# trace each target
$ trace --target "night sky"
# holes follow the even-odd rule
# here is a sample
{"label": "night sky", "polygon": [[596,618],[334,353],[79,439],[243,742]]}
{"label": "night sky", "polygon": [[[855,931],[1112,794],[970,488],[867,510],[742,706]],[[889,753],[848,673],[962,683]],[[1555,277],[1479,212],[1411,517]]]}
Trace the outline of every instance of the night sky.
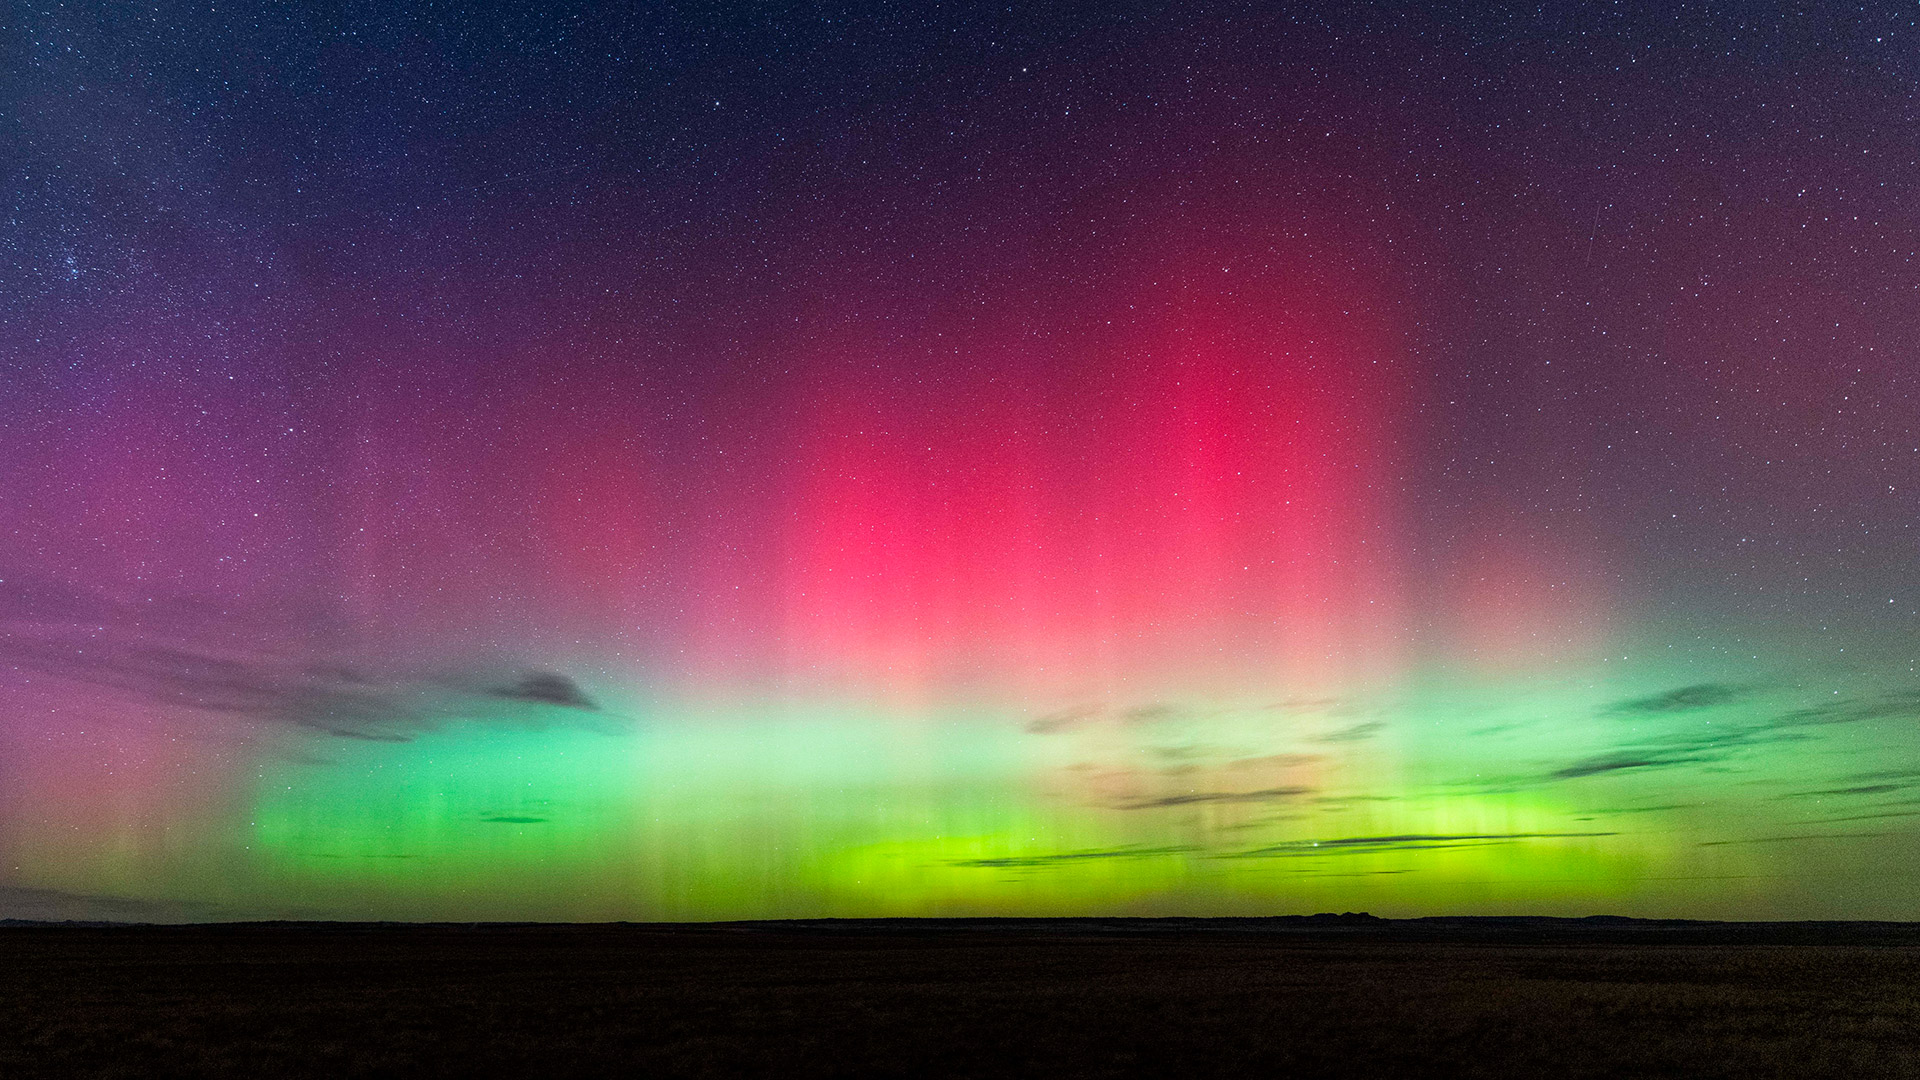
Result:
{"label": "night sky", "polygon": [[685,5],[8,2],[0,47],[0,917],[610,919],[999,914],[1536,913],[1920,919],[1920,10],[1909,4],[1247,6]]}

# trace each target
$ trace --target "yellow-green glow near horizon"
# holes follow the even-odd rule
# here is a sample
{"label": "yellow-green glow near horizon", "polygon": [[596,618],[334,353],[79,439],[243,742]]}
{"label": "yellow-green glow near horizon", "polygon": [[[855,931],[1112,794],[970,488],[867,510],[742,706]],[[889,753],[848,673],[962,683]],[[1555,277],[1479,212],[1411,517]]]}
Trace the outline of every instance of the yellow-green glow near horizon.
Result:
{"label": "yellow-green glow near horizon", "polygon": [[[1874,763],[1913,735],[1909,701],[1886,692],[1724,682],[1624,684],[1601,670],[1582,678],[1563,671],[1534,680],[1428,682],[1377,699],[1175,700],[1071,709],[1038,716],[987,705],[902,718],[896,707],[707,702],[577,723],[543,703],[443,721],[400,741],[282,732],[259,756],[244,799],[108,843],[28,835],[15,856],[48,887],[161,901],[198,898],[214,913],[343,918],[632,920],[1016,914],[1250,914],[1319,910],[1750,915],[1789,892],[1805,914],[1832,913],[1832,887],[1854,910],[1895,917],[1906,900],[1849,859],[1910,820],[1912,799]],[[190,829],[218,840],[190,850],[155,840]]]}

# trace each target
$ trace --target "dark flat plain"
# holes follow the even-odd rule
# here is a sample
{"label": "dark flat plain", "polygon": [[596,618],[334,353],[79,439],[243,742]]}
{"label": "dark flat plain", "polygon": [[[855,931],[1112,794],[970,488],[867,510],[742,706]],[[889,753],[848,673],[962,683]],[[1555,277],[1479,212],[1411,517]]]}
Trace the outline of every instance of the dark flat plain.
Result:
{"label": "dark flat plain", "polygon": [[1307,920],[973,920],[598,926],[267,924],[189,927],[0,926],[0,1076],[646,1076],[1353,1076],[1920,1077],[1920,928],[1912,924],[1723,924],[1572,920]]}

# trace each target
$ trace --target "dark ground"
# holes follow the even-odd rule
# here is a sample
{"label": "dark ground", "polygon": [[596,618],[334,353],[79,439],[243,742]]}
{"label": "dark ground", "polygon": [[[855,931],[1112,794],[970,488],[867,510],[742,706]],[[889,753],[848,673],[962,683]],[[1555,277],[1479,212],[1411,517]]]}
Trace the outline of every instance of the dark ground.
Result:
{"label": "dark ground", "polygon": [[1343,920],[1119,920],[876,922],[653,926],[402,926],[258,924],[211,927],[0,926],[0,1076],[396,1076],[487,1075],[1422,1076],[1920,1077],[1920,926],[1908,924],[1719,924],[1576,920]]}

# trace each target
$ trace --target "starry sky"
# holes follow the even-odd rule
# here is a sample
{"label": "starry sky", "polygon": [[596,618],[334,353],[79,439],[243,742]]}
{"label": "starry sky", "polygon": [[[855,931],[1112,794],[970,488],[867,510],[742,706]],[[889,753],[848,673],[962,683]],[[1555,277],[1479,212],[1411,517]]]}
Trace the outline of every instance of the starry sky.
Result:
{"label": "starry sky", "polygon": [[896,915],[1377,913],[1920,919],[1920,10],[1910,5],[1219,5],[213,4],[15,1],[0,39],[0,918],[697,919]]}

